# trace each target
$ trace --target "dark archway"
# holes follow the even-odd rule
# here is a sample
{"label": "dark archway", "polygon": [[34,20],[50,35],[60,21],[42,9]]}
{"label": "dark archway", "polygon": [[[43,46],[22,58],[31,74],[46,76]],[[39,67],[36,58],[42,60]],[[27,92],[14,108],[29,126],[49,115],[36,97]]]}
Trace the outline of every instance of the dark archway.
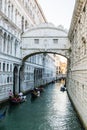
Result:
{"label": "dark archway", "polygon": [[17,66],[15,66],[13,72],[13,94],[16,95],[17,94],[19,90],[18,91],[19,85],[18,83],[19,79],[18,74],[18,70]]}
{"label": "dark archway", "polygon": [[[36,68],[36,65],[33,71],[35,71],[31,73],[33,73],[33,86],[36,87],[43,85],[51,81],[54,81],[56,79],[57,80],[63,75],[62,71],[59,75],[59,72],[57,76],[56,74],[56,77],[52,79],[51,77],[49,81],[48,82],[46,78],[45,79],[45,74],[48,75],[47,77],[49,77],[49,72],[48,74],[47,71],[43,68],[45,68],[44,63],[45,65],[44,61],[45,63],[44,59],[47,55],[48,54],[53,54],[55,58],[56,54],[57,55],[65,57],[67,60],[67,69],[65,70],[68,70],[68,61],[69,59],[63,55],[59,54],[60,53],[48,52],[36,52],[38,53],[34,52],[36,53],[31,53],[25,56],[22,60],[22,65],[20,71],[19,70],[20,76],[20,81],[19,85],[20,83],[20,88],[19,88],[21,91],[25,89],[23,88],[27,88],[25,82],[24,81],[26,77],[26,75],[24,71],[24,68],[26,63],[24,63],[29,61],[28,57],[29,58],[35,55],[43,54],[44,55],[43,60],[43,66],[38,66],[40,67],[37,66]],[[31,86],[31,84],[29,85],[27,81],[27,86]],[[67,77],[67,71],[66,74],[63,76]],[[30,63],[34,63],[32,62],[30,61]],[[29,75],[30,77],[30,74]]]}
{"label": "dark archway", "polygon": [[24,77],[24,66],[21,66],[19,72],[19,92],[23,91],[23,87]]}
{"label": "dark archway", "polygon": [[43,76],[43,68],[35,68],[34,71],[34,87],[37,87],[43,84],[42,83],[41,81]]}
{"label": "dark archway", "polygon": [[68,61],[69,57],[66,56],[56,52],[46,51],[48,52],[44,51],[39,51],[41,52],[37,52],[31,53],[29,54],[24,57],[23,56],[22,63],[23,63],[30,57],[34,55],[42,54],[47,55],[45,54],[50,54],[59,55],[65,57]]}

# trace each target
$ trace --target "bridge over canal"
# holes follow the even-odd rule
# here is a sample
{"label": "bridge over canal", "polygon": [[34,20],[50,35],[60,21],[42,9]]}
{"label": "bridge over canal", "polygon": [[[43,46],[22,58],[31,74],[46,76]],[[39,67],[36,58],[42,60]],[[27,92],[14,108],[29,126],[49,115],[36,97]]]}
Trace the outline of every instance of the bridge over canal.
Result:
{"label": "bridge over canal", "polygon": [[53,24],[45,23],[43,24],[41,24],[37,26],[33,27],[28,30],[26,30],[26,31],[22,36],[22,49],[21,47],[22,53],[22,58],[24,62],[29,56],[36,54],[43,53],[49,53],[58,54],[63,56],[67,58],[69,58],[69,54],[70,42],[68,38],[68,34],[66,30],[61,26],[57,27],[56,26],[55,28]]}

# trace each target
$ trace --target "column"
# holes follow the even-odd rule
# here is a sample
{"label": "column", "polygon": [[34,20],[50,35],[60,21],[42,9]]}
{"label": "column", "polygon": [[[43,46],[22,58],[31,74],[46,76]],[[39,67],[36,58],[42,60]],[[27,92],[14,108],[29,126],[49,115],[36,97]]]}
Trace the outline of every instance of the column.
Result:
{"label": "column", "polygon": [[9,48],[10,36],[8,34],[7,41],[7,54],[9,54],[9,49],[11,48]]}
{"label": "column", "polygon": [[13,5],[13,21],[15,24],[15,7]]}
{"label": "column", "polygon": [[6,10],[6,14],[8,17],[8,0],[7,1]]}
{"label": "column", "polygon": [[0,52],[2,52],[2,37],[3,39],[2,35],[2,31],[0,34]]}
{"label": "column", "polygon": [[5,41],[6,39],[5,44],[5,53],[7,53],[7,47],[8,41],[6,36],[6,38]]}
{"label": "column", "polygon": [[8,2],[8,16],[10,19],[10,2]]}
{"label": "column", "polygon": [[2,0],[2,11],[4,12],[5,0]]}
{"label": "column", "polygon": [[2,10],[2,0],[0,0],[0,10]]}
{"label": "column", "polygon": [[10,48],[10,53],[12,56],[12,49],[13,37],[11,37]]}
{"label": "column", "polygon": [[11,5],[11,19],[13,22],[13,5]]}

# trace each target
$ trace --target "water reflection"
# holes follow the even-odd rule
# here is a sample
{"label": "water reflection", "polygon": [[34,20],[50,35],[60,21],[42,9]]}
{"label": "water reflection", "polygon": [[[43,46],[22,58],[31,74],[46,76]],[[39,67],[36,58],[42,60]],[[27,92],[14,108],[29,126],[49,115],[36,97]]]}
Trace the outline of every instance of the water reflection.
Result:
{"label": "water reflection", "polygon": [[83,129],[74,110],[68,97],[66,92],[61,92],[60,89],[60,83],[58,83],[54,84],[48,85],[43,93],[41,93],[41,96],[34,100],[31,100],[31,98],[29,94],[27,97],[27,102],[25,102],[16,106],[13,106],[9,105],[8,113],[7,114],[6,118],[2,124],[0,122],[0,130],[36,130],[83,130]]}

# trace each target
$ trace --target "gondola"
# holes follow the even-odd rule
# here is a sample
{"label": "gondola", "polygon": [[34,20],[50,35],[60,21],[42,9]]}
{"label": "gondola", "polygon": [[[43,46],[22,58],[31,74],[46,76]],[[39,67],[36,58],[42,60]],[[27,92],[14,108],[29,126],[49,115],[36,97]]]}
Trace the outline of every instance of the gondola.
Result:
{"label": "gondola", "polygon": [[60,89],[60,91],[64,92],[65,90],[66,92],[66,87],[62,86]]}
{"label": "gondola", "polygon": [[16,97],[10,99],[10,101],[11,104],[19,104],[25,102],[27,100],[25,98],[19,99],[21,98],[14,98]]}
{"label": "gondola", "polygon": [[44,88],[42,87],[38,87],[38,91],[43,92],[44,90]]}
{"label": "gondola", "polygon": [[24,97],[22,92],[17,95],[13,97],[10,97],[10,102],[13,104],[18,104],[26,101],[26,97],[25,95]]}
{"label": "gondola", "polygon": [[32,98],[36,98],[40,96],[40,91],[38,91],[32,90],[31,95]]}
{"label": "gondola", "polygon": [[21,102],[20,98],[13,97],[11,98],[10,99],[10,103],[15,104],[19,104]]}
{"label": "gondola", "polygon": [[0,115],[0,121],[4,119],[6,115],[7,107],[2,114],[1,112]]}

